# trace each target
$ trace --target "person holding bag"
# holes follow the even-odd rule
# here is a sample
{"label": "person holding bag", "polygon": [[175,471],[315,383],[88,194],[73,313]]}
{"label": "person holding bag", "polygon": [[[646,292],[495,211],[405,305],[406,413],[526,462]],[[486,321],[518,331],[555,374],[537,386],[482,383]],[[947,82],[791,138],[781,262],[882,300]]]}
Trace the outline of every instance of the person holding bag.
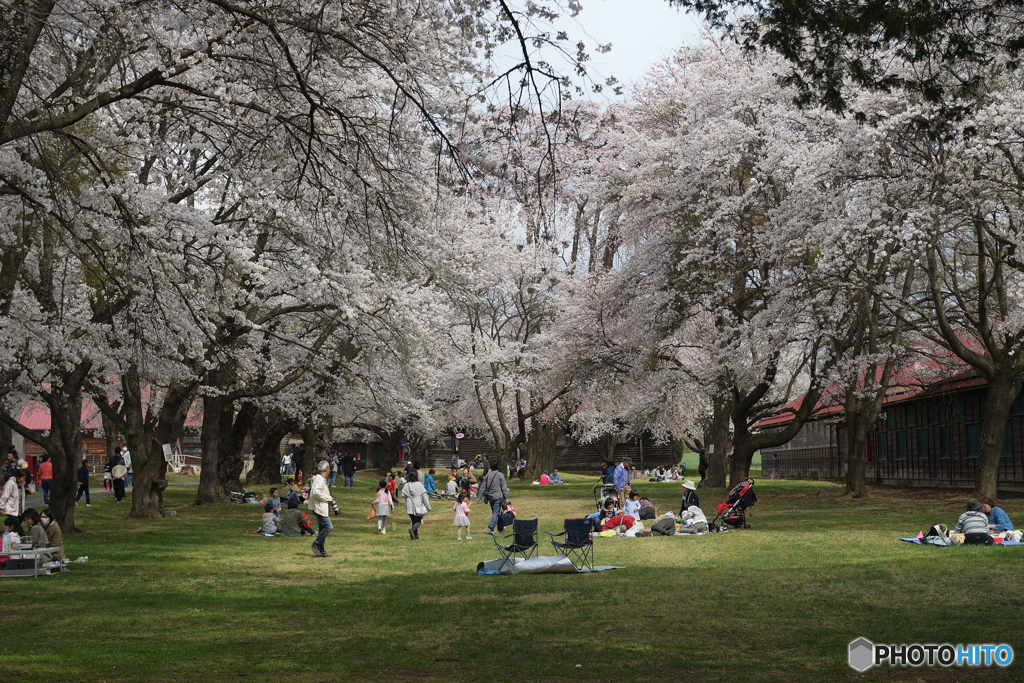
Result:
{"label": "person holding bag", "polygon": [[409,530],[410,540],[419,540],[418,530],[425,516],[430,511],[430,502],[424,484],[414,477],[405,483],[401,491],[401,495],[405,499],[406,509],[412,523]]}

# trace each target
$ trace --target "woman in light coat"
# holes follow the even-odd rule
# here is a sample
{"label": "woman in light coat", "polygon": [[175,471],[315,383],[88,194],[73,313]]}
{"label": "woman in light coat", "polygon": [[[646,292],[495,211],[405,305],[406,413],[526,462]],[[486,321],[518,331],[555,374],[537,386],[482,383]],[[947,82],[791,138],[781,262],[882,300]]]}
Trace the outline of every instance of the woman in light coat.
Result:
{"label": "woman in light coat", "polygon": [[10,477],[4,484],[2,496],[0,496],[0,512],[7,516],[20,517],[22,513],[22,500],[20,490],[20,486],[26,481],[26,473],[24,469],[19,469],[14,476]]}
{"label": "woman in light coat", "polygon": [[406,510],[412,522],[409,532],[411,540],[419,539],[418,530],[424,517],[430,509],[430,502],[424,484],[414,479],[407,482],[401,489],[401,495],[405,500]]}

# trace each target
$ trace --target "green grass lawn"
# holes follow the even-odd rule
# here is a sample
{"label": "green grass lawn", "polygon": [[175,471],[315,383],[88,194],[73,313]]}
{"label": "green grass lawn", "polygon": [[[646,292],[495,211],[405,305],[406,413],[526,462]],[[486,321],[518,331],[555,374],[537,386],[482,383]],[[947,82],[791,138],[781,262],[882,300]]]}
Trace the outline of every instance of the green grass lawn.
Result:
{"label": "green grass lawn", "polygon": [[[882,489],[861,502],[843,498],[839,487],[823,483],[759,481],[749,530],[689,538],[598,539],[595,562],[627,568],[589,575],[477,576],[476,562],[496,557],[486,531],[486,510],[473,506],[474,540],[455,541],[450,504],[437,503],[417,542],[409,541],[403,515],[396,532],[381,537],[365,519],[376,476],[359,472],[356,489],[335,488],[343,512],[327,545],[334,558],[313,559],[307,538],[262,538],[241,533],[257,526],[261,510],[255,506],[192,507],[190,488],[168,488],[168,507],[178,515],[157,521],[130,521],[110,497],[78,510],[77,519],[85,532],[67,541],[69,555],[90,557],[63,576],[0,581],[7,646],[0,652],[0,681],[333,681],[474,680],[658,681],[1021,680],[1019,662],[1007,669],[881,669],[859,676],[846,666],[846,644],[860,635],[879,643],[1008,643],[1024,658],[1023,548],[921,547],[897,541],[940,521],[952,525],[963,506],[963,494]],[[540,517],[541,530],[559,530],[563,518],[592,512],[591,478],[569,476],[571,486],[543,488],[514,483],[512,499],[522,517]],[[663,510],[678,507],[680,485],[639,484]],[[1024,500],[1014,499],[1004,505],[1010,517],[1024,523]],[[704,509],[711,512],[723,493],[700,491]]]}

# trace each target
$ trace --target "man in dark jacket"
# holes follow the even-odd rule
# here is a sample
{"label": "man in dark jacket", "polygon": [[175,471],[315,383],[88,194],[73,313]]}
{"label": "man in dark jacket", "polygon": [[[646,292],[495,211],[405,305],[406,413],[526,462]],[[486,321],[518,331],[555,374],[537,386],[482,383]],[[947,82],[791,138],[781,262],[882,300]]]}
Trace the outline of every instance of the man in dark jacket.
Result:
{"label": "man in dark jacket", "polygon": [[354,459],[350,453],[346,452],[341,461],[341,467],[344,478],[344,487],[354,487],[354,481],[355,463]]}
{"label": "man in dark jacket", "polygon": [[487,456],[484,456],[483,460],[481,464],[482,468],[482,476],[486,476],[491,469],[491,465]]}
{"label": "man in dark jacket", "polygon": [[708,461],[705,450],[701,449],[699,453],[699,460],[698,471],[701,478],[697,486],[702,486],[705,480],[708,467]]}
{"label": "man in dark jacket", "polygon": [[87,502],[87,506],[91,506],[89,486],[89,480],[90,470],[87,463],[87,459],[83,458],[82,465],[77,472],[78,489],[75,501],[76,507],[84,492]]}

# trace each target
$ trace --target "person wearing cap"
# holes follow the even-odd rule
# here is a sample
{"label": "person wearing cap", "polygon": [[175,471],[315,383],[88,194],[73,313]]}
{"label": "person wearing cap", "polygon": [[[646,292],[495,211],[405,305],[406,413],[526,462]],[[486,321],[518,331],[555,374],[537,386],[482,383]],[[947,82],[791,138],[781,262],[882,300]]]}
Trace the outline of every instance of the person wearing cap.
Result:
{"label": "person wearing cap", "polygon": [[330,468],[328,461],[320,461],[318,465],[318,474],[313,477],[309,495],[308,503],[318,522],[319,527],[318,534],[311,546],[315,557],[332,557],[325,551],[325,542],[328,535],[333,529],[333,525],[329,517],[329,503],[334,501],[327,483],[327,478]]}
{"label": "person wearing cap", "polygon": [[128,469],[122,464],[118,464],[112,468],[111,473],[112,477],[113,489],[117,504],[121,504],[126,495],[125,478]]}
{"label": "person wearing cap", "polygon": [[959,518],[953,530],[954,533],[965,533],[964,544],[992,545],[994,542],[989,534],[989,523],[988,516],[983,512],[981,503],[976,498],[969,498],[966,505],[966,510]]}
{"label": "person wearing cap", "polygon": [[683,482],[682,487],[684,490],[680,510],[684,511],[693,506],[700,507],[699,498],[696,492],[696,485],[690,479]]}
{"label": "person wearing cap", "polygon": [[614,469],[613,481],[615,486],[618,491],[620,501],[625,501],[631,488],[631,479],[630,472],[631,464],[631,459],[627,458],[623,458],[618,466]]}

